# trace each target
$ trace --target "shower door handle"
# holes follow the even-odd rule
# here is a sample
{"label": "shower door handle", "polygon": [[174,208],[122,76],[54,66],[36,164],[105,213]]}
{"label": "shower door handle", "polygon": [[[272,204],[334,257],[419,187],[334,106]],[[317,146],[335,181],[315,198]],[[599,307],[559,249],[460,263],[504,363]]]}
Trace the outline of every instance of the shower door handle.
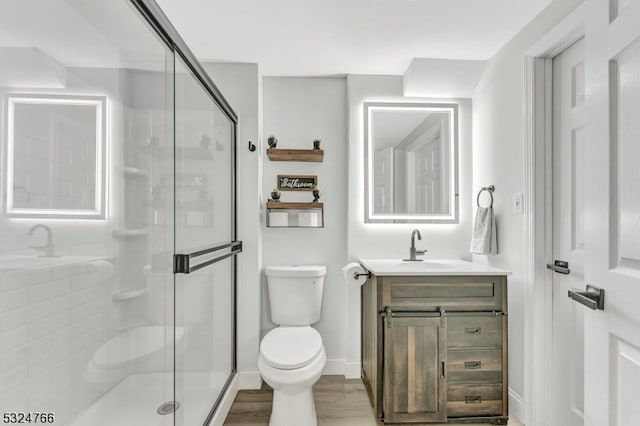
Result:
{"label": "shower door handle", "polygon": [[[243,248],[242,241],[234,241],[229,243],[216,246],[195,251],[188,254],[174,254],[174,273],[176,274],[180,273],[185,274],[191,273],[227,258],[236,255],[241,252]],[[230,251],[196,265],[192,265],[191,260],[198,257],[214,253],[226,249],[230,249]]]}

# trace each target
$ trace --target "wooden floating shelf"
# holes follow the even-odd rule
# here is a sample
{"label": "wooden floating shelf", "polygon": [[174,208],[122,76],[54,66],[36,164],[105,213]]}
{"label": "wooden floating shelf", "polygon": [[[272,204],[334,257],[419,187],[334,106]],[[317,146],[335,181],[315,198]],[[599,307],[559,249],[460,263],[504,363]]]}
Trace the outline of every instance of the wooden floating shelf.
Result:
{"label": "wooden floating shelf", "polygon": [[267,201],[267,209],[323,209],[323,203],[303,202],[279,202]]}
{"label": "wooden floating shelf", "polygon": [[266,150],[268,158],[272,161],[288,161],[311,162],[323,162],[324,151],[320,149],[316,150],[312,149],[268,149]]}

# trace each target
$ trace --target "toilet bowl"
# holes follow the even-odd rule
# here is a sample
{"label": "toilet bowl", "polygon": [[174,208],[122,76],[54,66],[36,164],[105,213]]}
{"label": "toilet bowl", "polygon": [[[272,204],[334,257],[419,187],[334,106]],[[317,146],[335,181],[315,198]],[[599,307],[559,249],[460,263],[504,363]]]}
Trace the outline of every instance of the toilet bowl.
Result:
{"label": "toilet bowl", "polygon": [[269,426],[317,426],[317,418],[313,399],[312,386],[320,377],[326,363],[326,354],[321,335],[311,325],[320,319],[324,280],[326,266],[279,266],[266,269],[272,321],[279,325],[267,333],[261,341],[258,367],[264,381],[273,388],[273,403]]}
{"label": "toilet bowl", "polygon": [[261,342],[258,366],[264,381],[274,389],[273,407],[270,422],[271,426],[307,425],[312,426],[318,424],[313,399],[312,386],[320,377],[326,363],[326,353],[319,333],[314,328],[308,327],[279,327],[269,332]]}

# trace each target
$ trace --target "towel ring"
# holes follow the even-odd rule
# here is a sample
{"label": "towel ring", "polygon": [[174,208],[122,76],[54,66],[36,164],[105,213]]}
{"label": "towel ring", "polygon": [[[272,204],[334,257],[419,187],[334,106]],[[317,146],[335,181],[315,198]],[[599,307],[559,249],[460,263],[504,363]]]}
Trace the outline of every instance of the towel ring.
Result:
{"label": "towel ring", "polygon": [[480,207],[480,195],[481,195],[483,191],[487,191],[489,193],[491,201],[489,207],[493,207],[494,198],[493,197],[493,193],[495,189],[495,185],[489,185],[491,186],[483,187],[481,188],[477,195],[477,206]]}

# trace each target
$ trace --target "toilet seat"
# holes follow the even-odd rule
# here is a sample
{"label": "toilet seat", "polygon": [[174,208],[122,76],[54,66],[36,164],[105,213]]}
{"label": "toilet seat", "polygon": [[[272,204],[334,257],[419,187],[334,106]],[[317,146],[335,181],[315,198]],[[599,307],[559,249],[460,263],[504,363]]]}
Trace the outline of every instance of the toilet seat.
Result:
{"label": "toilet seat", "polygon": [[268,332],[261,341],[260,350],[262,356],[266,363],[275,368],[286,370],[290,370],[300,368],[310,364],[323,350],[323,344],[321,336],[316,330],[309,326],[303,327],[288,327],[278,327]]}

